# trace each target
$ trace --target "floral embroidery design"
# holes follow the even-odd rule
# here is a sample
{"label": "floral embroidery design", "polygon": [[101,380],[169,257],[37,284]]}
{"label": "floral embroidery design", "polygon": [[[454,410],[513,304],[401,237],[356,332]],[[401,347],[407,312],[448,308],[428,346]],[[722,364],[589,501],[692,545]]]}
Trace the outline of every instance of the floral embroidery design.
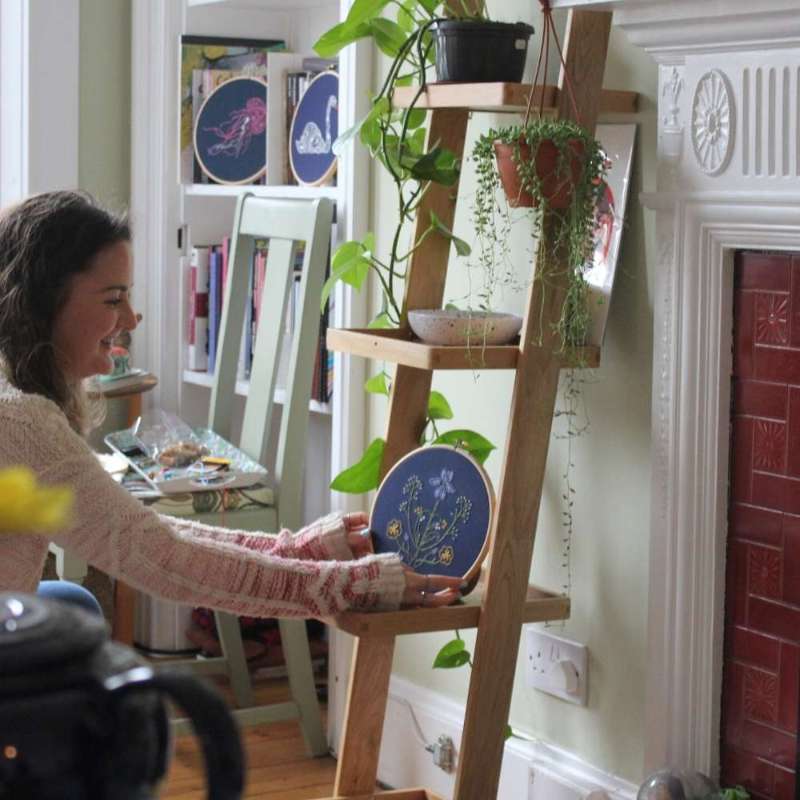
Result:
{"label": "floral embroidery design", "polygon": [[425,485],[417,475],[409,476],[401,492],[404,497],[398,508],[404,519],[392,519],[387,526],[387,535],[399,542],[399,553],[403,562],[415,570],[427,565],[450,565],[456,557],[455,543],[463,526],[470,518],[472,501],[464,495],[458,495],[451,510],[441,510],[442,503],[452,494],[456,494],[453,470],[442,469],[438,477],[428,478],[428,484],[433,490],[433,505],[428,507],[421,496]]}

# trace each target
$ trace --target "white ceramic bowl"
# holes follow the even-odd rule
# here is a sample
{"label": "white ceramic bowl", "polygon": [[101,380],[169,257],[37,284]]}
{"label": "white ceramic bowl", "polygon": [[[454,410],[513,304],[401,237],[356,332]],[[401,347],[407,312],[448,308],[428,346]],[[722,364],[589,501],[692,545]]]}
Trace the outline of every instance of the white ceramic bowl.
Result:
{"label": "white ceramic bowl", "polygon": [[465,346],[501,345],[510,342],[518,333],[522,324],[522,318],[511,313],[432,309],[421,309],[408,311],[409,325],[416,336],[427,344]]}

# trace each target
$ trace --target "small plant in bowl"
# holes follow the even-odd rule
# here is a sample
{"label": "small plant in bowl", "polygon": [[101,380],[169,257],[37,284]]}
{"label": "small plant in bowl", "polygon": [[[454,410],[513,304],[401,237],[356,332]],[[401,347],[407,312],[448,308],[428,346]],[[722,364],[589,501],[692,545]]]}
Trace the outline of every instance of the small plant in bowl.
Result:
{"label": "small plant in bowl", "polygon": [[428,344],[443,346],[490,346],[508,344],[518,335],[523,319],[517,315],[509,313],[475,310],[462,310],[453,308],[443,309],[420,309],[408,311],[408,321],[411,329],[419,339]]}

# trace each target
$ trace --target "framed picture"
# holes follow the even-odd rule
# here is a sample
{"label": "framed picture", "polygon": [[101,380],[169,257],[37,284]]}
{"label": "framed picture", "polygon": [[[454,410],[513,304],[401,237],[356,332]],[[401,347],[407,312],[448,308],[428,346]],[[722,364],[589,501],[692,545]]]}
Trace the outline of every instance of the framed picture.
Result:
{"label": "framed picture", "polygon": [[605,333],[624,224],[624,216],[629,188],[631,168],[636,132],[636,124],[599,124],[596,128],[596,137],[601,144],[610,163],[602,196],[596,209],[595,220],[595,243],[591,265],[585,274],[590,290],[589,306],[591,317],[589,344],[600,346]]}
{"label": "framed picture", "polygon": [[478,576],[481,564],[487,553],[495,500],[490,480],[481,465],[465,451],[445,445],[433,445],[417,449],[398,461],[385,477],[378,490],[370,518],[370,525],[375,553],[396,552],[407,566],[422,574],[439,574],[460,577],[469,582]]}
{"label": "framed picture", "polygon": [[224,81],[236,77],[256,77],[266,81],[268,53],[285,50],[285,41],[277,39],[258,39],[183,35],[181,40],[180,107],[180,147],[181,151],[180,178],[183,183],[201,183],[210,181],[194,159],[193,136],[197,114],[211,91]]}
{"label": "framed picture", "polygon": [[258,79],[244,77],[231,79],[219,85],[208,97],[198,113],[194,131],[194,148],[195,156],[203,172],[215,182],[225,184],[239,184],[252,183],[266,172],[266,159],[267,85]]}
{"label": "framed picture", "polygon": [[296,107],[290,129],[289,154],[291,172],[301,185],[317,186],[326,183],[333,177],[336,167],[336,157],[331,148],[338,135],[338,75],[332,71],[326,71],[316,76],[309,84]]}

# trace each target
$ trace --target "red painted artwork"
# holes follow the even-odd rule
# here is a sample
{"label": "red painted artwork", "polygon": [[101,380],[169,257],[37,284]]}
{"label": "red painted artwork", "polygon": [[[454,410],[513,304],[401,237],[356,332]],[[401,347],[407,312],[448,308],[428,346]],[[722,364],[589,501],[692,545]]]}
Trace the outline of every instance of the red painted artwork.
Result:
{"label": "red painted artwork", "polygon": [[733,402],[731,424],[731,481],[727,565],[726,620],[721,749],[721,782],[727,786],[742,784],[755,800],[797,800],[796,774],[798,758],[798,687],[800,683],[800,255],[738,253],[735,261]]}

